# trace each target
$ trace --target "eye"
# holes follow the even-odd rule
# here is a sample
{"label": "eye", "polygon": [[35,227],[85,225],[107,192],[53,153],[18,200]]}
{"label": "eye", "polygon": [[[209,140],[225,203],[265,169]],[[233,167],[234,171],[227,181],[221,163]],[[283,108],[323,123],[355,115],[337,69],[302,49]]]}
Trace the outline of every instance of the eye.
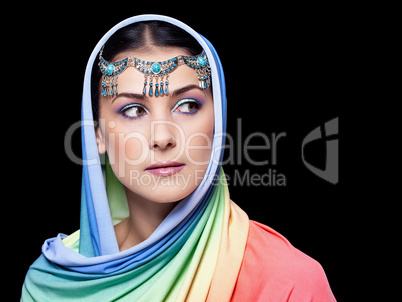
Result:
{"label": "eye", "polygon": [[131,118],[138,118],[148,114],[148,113],[147,109],[143,106],[139,104],[130,104],[126,106],[124,106],[120,111],[120,115],[121,113],[124,117]]}
{"label": "eye", "polygon": [[181,113],[190,114],[197,112],[200,107],[200,103],[197,100],[193,99],[183,99],[176,103],[176,104],[173,109],[173,111]]}

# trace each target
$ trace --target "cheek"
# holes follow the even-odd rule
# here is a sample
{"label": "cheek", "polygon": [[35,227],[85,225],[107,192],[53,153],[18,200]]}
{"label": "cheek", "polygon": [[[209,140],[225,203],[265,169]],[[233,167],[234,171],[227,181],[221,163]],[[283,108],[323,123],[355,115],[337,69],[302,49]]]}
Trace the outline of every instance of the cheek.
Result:
{"label": "cheek", "polygon": [[131,132],[128,134],[124,135],[119,139],[118,143],[119,157],[127,161],[131,165],[135,166],[140,164],[144,162],[148,155],[148,139],[142,133],[138,132]]}
{"label": "cheek", "polygon": [[192,130],[187,132],[186,139],[186,143],[185,148],[187,157],[190,162],[195,165],[206,165],[209,163],[213,142],[213,118],[204,118],[201,123],[193,124],[193,128],[187,128]]}
{"label": "cheek", "polygon": [[209,162],[212,146],[212,138],[204,133],[197,133],[189,138],[186,142],[186,153],[188,159],[192,164],[199,165],[204,165]]}
{"label": "cheek", "polygon": [[127,165],[134,167],[142,164],[146,161],[149,154],[148,140],[145,134],[138,131],[127,131],[127,129],[123,129],[116,127],[112,132],[108,132],[106,136],[106,144],[109,160],[116,174],[123,177],[128,173]]}

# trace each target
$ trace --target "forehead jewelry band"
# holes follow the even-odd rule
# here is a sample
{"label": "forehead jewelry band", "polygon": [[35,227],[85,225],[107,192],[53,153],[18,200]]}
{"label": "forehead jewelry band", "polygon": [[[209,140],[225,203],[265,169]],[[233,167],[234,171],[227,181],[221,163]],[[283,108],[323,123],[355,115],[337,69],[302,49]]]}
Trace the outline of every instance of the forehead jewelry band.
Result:
{"label": "forehead jewelry band", "polygon": [[168,85],[169,85],[168,76],[181,65],[186,65],[195,70],[198,77],[199,85],[200,89],[205,89],[209,87],[211,82],[210,76],[211,74],[209,63],[204,50],[199,56],[186,56],[180,55],[165,61],[151,62],[142,60],[131,56],[117,62],[108,62],[102,57],[103,47],[99,56],[99,67],[102,74],[102,96],[110,96],[117,95],[118,91],[117,87],[118,83],[118,76],[129,67],[133,67],[144,74],[144,81],[143,94],[147,94],[147,86],[149,83],[148,95],[157,97],[169,94]]}

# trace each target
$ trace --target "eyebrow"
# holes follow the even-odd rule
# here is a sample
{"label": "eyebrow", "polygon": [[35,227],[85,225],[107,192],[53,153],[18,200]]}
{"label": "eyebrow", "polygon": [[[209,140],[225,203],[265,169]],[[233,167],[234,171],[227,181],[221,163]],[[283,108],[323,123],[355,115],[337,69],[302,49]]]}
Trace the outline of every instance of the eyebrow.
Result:
{"label": "eyebrow", "polygon": [[146,95],[142,94],[133,93],[127,92],[122,92],[124,93],[120,93],[113,99],[112,99],[111,103],[112,103],[117,99],[120,97],[124,97],[132,99],[143,100],[148,100],[148,97]]}
{"label": "eyebrow", "polygon": [[181,88],[177,89],[169,94],[171,95],[169,96],[173,97],[177,96],[193,89],[197,89],[203,92],[203,91],[199,86],[194,84],[190,84],[190,85],[185,86]]}
{"label": "eyebrow", "polygon": [[[140,94],[128,92],[122,92],[124,93],[120,93],[110,102],[112,103],[117,99],[120,97],[124,97],[132,99],[136,99],[138,100],[145,101],[149,100],[148,96],[144,95],[145,94]],[[181,88],[179,88],[170,93],[170,97],[175,97],[186,92],[195,89],[199,89],[197,90],[203,91],[199,86],[194,84],[190,84]]]}

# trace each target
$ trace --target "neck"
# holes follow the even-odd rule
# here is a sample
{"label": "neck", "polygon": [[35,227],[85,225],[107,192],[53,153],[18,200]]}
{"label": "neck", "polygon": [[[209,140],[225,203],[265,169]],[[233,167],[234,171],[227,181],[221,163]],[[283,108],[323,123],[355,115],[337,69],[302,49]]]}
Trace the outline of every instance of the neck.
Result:
{"label": "neck", "polygon": [[169,203],[161,203],[152,201],[135,194],[126,188],[126,194],[129,208],[130,216],[115,226],[116,237],[117,239],[120,251],[125,250],[147,239],[173,209],[177,204],[177,202]]}

